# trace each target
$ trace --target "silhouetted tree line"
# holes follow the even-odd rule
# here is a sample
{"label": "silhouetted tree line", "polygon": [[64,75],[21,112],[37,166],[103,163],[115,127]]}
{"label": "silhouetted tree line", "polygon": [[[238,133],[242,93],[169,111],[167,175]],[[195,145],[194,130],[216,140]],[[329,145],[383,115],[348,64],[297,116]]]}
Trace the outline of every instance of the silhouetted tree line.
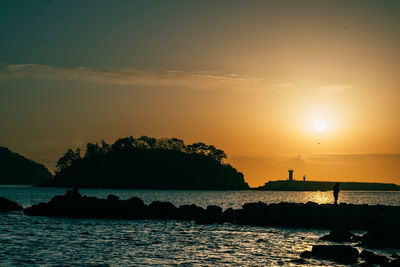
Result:
{"label": "silhouetted tree line", "polygon": [[104,140],[99,143],[87,143],[84,155],[79,148],[75,150],[69,149],[57,162],[54,178],[42,184],[44,186],[76,186],[83,187],[116,188],[161,189],[249,189],[244,180],[243,174],[225,162],[227,157],[226,153],[212,145],[208,145],[204,143],[194,143],[190,145],[185,145],[184,141],[176,138],[168,139],[164,138],[160,139],[144,136],[137,138],[131,137],[119,138],[114,144],[107,144]]}
{"label": "silhouetted tree line", "polygon": [[51,174],[44,165],[35,162],[22,156],[17,153],[11,151],[5,147],[0,147],[0,184],[37,184],[42,182],[51,178]]}

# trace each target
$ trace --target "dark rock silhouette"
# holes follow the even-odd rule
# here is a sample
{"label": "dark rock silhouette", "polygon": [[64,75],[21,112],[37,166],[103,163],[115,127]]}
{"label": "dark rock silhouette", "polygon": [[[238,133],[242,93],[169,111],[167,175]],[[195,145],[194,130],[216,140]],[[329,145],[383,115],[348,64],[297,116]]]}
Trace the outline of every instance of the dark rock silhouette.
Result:
{"label": "dark rock silhouette", "polygon": [[355,240],[354,236],[351,232],[346,229],[342,228],[333,228],[328,235],[325,235],[320,238],[320,240],[336,242],[350,242]]}
{"label": "dark rock silhouette", "polygon": [[196,221],[197,224],[206,224],[217,223],[215,222],[221,223],[222,221],[222,208],[218,206],[212,205],[208,206],[207,207],[207,208],[203,214],[203,216],[199,217]]}
{"label": "dark rock silhouette", "polygon": [[193,204],[189,205],[183,205],[178,208],[178,219],[183,220],[193,220],[197,221],[201,219],[204,215],[205,213],[205,209],[201,207],[200,207]]}
{"label": "dark rock silhouette", "polygon": [[309,258],[313,257],[318,258],[330,260],[341,263],[348,264],[354,264],[358,262],[359,253],[358,250],[350,246],[342,245],[314,245],[311,251],[306,251],[301,253],[299,257],[305,258]]}
{"label": "dark rock silhouette", "polygon": [[367,233],[362,236],[361,239],[362,245],[374,248],[400,248],[400,232],[399,225],[400,225],[398,221],[395,222],[387,221],[383,219],[382,223],[373,227],[369,229]]}
{"label": "dark rock silhouette", "polygon": [[23,207],[18,204],[15,202],[14,202],[2,197],[0,197],[0,212],[18,211],[23,210]]}
{"label": "dark rock silhouette", "polygon": [[400,265],[400,259],[392,259],[394,260],[390,260],[390,262],[385,266],[390,267],[399,267]]}
{"label": "dark rock silhouette", "polygon": [[248,185],[244,180],[244,176],[229,164],[225,163],[226,155],[224,151],[218,149],[214,146],[201,143],[196,143],[186,146],[183,141],[175,138],[169,139],[159,139],[143,136],[139,138],[130,137],[118,139],[114,144],[110,145],[104,142],[99,143],[88,143],[85,153],[82,157],[79,149],[74,151],[70,149],[58,160],[55,178],[40,184],[40,186],[57,187],[114,188],[154,189],[197,190],[240,190],[249,189]]}
{"label": "dark rock silhouette", "polygon": [[26,184],[28,185],[37,184],[47,180],[53,176],[51,174],[44,165],[37,163],[22,156],[9,150],[9,149],[4,147],[0,147],[0,184],[10,184],[19,185]]}
{"label": "dark rock silhouette", "polygon": [[389,259],[386,257],[367,250],[362,250],[362,251],[360,254],[360,258],[364,260],[365,260],[366,263],[370,264],[374,264],[385,265],[389,263]]}
{"label": "dark rock silhouette", "polygon": [[149,205],[145,205],[139,198],[134,197],[127,200],[120,200],[117,196],[109,195],[107,199],[100,199],[67,192],[65,196],[56,196],[47,203],[40,203],[24,210],[25,214],[32,215],[97,218],[146,219],[163,219],[192,220],[202,224],[230,222],[235,224],[286,227],[333,229],[330,234],[322,239],[336,241],[357,241],[356,237],[344,229],[363,230],[370,230],[361,239],[363,244],[377,247],[396,246],[399,237],[397,228],[400,223],[400,207],[392,206],[347,205],[343,203],[339,205],[327,204],[320,205],[310,202],[305,204],[293,203],[266,204],[262,202],[244,204],[241,209],[235,209],[229,208],[224,211],[220,207],[212,205],[206,209],[193,205],[184,205],[177,207],[169,202],[155,201]]}

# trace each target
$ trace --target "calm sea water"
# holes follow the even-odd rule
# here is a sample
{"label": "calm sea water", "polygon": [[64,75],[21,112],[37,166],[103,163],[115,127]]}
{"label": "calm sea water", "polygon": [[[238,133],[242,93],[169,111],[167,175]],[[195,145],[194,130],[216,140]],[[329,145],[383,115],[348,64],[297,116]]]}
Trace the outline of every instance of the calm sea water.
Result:
{"label": "calm sea water", "polygon": [[[183,265],[194,265],[209,266],[213,265],[246,266],[302,266],[341,266],[332,262],[316,260],[307,260],[305,264],[299,264],[291,261],[298,258],[301,251],[309,249],[315,244],[325,244],[319,239],[327,230],[315,230],[241,226],[228,224],[218,225],[197,225],[193,222],[150,220],[125,221],[123,220],[75,219],[36,217],[25,216],[20,212],[0,214],[0,266],[135,266],[158,265],[162,266]],[[249,191],[174,191],[126,190],[82,189],[80,193],[104,198],[110,193],[120,196],[123,200],[136,195],[148,203],[156,200],[169,201],[178,206],[184,204],[196,204],[204,207],[213,204],[226,208],[231,207],[238,208],[246,202],[262,201],[267,203],[288,202],[302,202],[313,201],[319,203],[329,203],[333,201],[331,192],[271,192]],[[55,195],[64,194],[66,189],[2,186],[0,190],[0,196],[13,200],[26,207],[39,202],[46,202]],[[400,192],[341,192],[339,201],[346,203],[400,205]],[[399,250],[377,250],[377,252],[387,255],[400,252]]]}

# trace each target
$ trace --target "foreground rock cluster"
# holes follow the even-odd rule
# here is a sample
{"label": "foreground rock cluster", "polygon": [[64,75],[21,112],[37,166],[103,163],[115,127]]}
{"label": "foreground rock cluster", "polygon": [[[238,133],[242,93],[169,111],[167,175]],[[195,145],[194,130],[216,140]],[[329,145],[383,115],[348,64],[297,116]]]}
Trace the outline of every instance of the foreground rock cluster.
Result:
{"label": "foreground rock cluster", "polygon": [[[332,229],[328,235],[324,235],[320,239],[324,241],[335,242],[357,243],[363,247],[378,248],[400,248],[400,207],[396,206],[368,205],[349,205],[345,204],[335,205],[326,204],[322,205],[310,202],[305,204],[293,203],[265,204],[261,202],[244,204],[241,209],[228,208],[224,212],[221,207],[210,205],[205,209],[195,205],[184,205],[177,207],[169,202],[155,201],[148,205],[135,196],[127,200],[120,200],[116,195],[109,195],[106,200],[94,197],[82,196],[76,189],[68,192],[63,196],[55,196],[47,203],[40,203],[24,209],[16,203],[0,197],[0,211],[3,212],[23,210],[24,214],[31,216],[45,216],[79,218],[141,219],[184,220],[190,220],[200,224],[223,223],[227,222],[235,224],[283,227],[310,228],[319,228]],[[397,254],[389,258],[365,249],[361,251],[351,246],[341,244],[327,245],[314,245],[311,251],[304,251],[296,261],[301,262],[308,258],[319,258],[347,264],[353,264],[358,263],[360,259],[367,264],[373,264],[381,266],[400,266],[400,258]],[[350,230],[367,230],[366,234],[358,236],[350,232]]]}
{"label": "foreground rock cluster", "polygon": [[[209,206],[205,209],[195,205],[185,205],[178,207],[169,202],[156,201],[146,206],[141,199],[134,197],[127,200],[120,200],[117,196],[109,195],[107,199],[99,199],[95,197],[82,196],[78,193],[69,191],[65,196],[56,196],[47,203],[40,203],[24,210],[26,215],[60,216],[67,217],[138,219],[163,219],[194,220],[201,223],[228,222],[239,224],[287,227],[322,228],[337,228],[367,230],[382,226],[387,229],[396,228],[400,223],[400,207],[395,206],[369,205],[355,205],[345,204],[337,205],[325,204],[321,205],[311,202],[305,204],[293,203],[266,204],[262,202],[244,204],[241,209],[235,209],[229,208],[222,212],[222,208],[215,206]],[[374,233],[369,236],[374,239]]]}
{"label": "foreground rock cluster", "polygon": [[354,264],[358,263],[360,259],[364,261],[364,266],[371,266],[375,265],[392,267],[396,266],[400,266],[400,259],[397,255],[393,255],[391,259],[388,258],[382,255],[379,255],[371,251],[366,250],[362,250],[360,254],[356,248],[348,245],[314,245],[311,251],[305,251],[300,254],[301,259],[314,258],[329,260],[345,264]]}
{"label": "foreground rock cluster", "polygon": [[[205,209],[195,205],[184,205],[177,207],[169,202],[155,201],[148,205],[135,196],[127,200],[120,200],[116,195],[109,195],[107,199],[102,199],[80,195],[77,191],[68,191],[64,196],[55,196],[47,203],[40,203],[25,209],[24,214],[32,216],[45,216],[79,218],[144,219],[183,220],[190,220],[200,224],[223,223],[227,222],[235,224],[283,227],[334,229],[327,235],[323,236],[321,240],[336,242],[358,242],[362,247],[379,248],[400,248],[400,207],[396,206],[368,205],[332,205],[328,204],[320,205],[311,202],[304,204],[292,203],[266,204],[261,202],[244,204],[241,209],[228,208],[224,212],[221,207],[213,205],[209,206]],[[388,264],[392,262],[398,264],[400,260],[393,261],[364,250],[360,255],[352,247],[346,248],[342,245],[333,247],[314,246],[313,250],[302,254],[302,258],[313,257],[319,257],[337,260],[334,255],[338,255],[339,259],[346,258],[348,263],[360,257],[366,261],[375,264]],[[0,197],[0,212],[24,210],[21,206],[16,203]],[[367,230],[366,234],[357,237],[347,230]]]}
{"label": "foreground rock cluster", "polygon": [[345,204],[337,205],[325,204],[321,205],[310,202],[305,204],[293,203],[266,204],[261,202],[244,204],[241,209],[228,208],[224,212],[221,207],[211,205],[205,209],[194,204],[177,207],[169,202],[155,201],[148,205],[135,196],[127,200],[120,200],[117,196],[109,195],[107,199],[99,199],[95,197],[82,196],[77,192],[68,191],[65,196],[56,196],[47,203],[40,203],[24,210],[25,215],[82,218],[144,219],[192,220],[199,224],[222,223],[227,222],[235,224],[283,227],[312,228],[339,229],[368,230],[366,234],[361,237],[356,237],[346,231],[333,231],[330,235],[324,236],[325,240],[334,241],[360,242],[366,246],[378,248],[400,248],[400,207],[396,206],[368,205],[351,205]]}
{"label": "foreground rock cluster", "polygon": [[0,198],[0,212],[20,211],[23,210],[23,207],[16,203],[5,198],[1,197]]}

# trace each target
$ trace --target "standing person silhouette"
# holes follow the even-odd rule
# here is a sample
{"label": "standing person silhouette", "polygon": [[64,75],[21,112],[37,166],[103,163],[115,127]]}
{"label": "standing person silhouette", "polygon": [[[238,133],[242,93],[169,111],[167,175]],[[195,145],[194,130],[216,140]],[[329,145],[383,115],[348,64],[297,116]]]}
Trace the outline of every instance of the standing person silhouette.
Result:
{"label": "standing person silhouette", "polygon": [[334,200],[334,204],[337,205],[338,197],[340,189],[339,188],[339,184],[338,182],[334,185],[333,190]]}

